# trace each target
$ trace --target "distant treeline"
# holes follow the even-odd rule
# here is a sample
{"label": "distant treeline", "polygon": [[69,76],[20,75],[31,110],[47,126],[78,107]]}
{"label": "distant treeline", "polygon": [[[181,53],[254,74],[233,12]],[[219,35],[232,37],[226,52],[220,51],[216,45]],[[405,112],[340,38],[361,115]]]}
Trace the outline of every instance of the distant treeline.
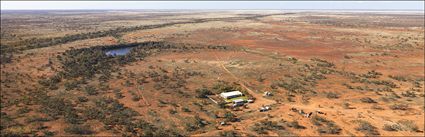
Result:
{"label": "distant treeline", "polygon": [[268,16],[277,15],[281,15],[294,14],[292,13],[286,13],[282,14],[275,14],[257,15],[246,17],[238,17],[216,18],[195,19],[191,21],[185,21],[175,22],[160,24],[150,25],[146,25],[130,27],[120,27],[113,29],[101,31],[92,32],[76,34],[72,35],[67,35],[62,37],[44,38],[38,38],[40,39],[35,38],[24,40],[13,44],[12,47],[16,47],[17,50],[25,50],[46,47],[76,41],[80,40],[97,38],[101,37],[110,36],[116,36],[117,34],[139,30],[153,29],[181,24],[185,24],[200,23],[212,21],[226,21],[235,20],[254,19]]}

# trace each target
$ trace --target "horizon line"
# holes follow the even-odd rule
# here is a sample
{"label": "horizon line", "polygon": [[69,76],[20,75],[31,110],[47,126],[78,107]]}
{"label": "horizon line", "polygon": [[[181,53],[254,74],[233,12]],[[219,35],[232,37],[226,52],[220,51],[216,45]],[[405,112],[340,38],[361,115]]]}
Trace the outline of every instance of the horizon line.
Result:
{"label": "horizon line", "polygon": [[384,11],[388,10],[403,11],[424,11],[424,9],[371,9],[373,8],[369,9],[260,9],[262,8],[256,9],[115,9],[111,8],[113,9],[0,9],[3,11],[9,10],[12,11],[26,11],[31,10],[46,11],[61,10],[65,11],[70,10],[107,10],[353,10],[360,11],[364,10],[375,11]]}

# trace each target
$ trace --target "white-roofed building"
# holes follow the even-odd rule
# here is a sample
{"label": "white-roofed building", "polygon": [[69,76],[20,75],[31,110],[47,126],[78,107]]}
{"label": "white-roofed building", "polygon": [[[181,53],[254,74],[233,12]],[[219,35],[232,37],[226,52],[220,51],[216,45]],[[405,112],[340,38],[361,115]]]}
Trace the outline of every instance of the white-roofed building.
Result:
{"label": "white-roofed building", "polygon": [[226,99],[234,98],[239,97],[244,95],[239,91],[232,91],[230,92],[224,92],[220,94],[220,96]]}
{"label": "white-roofed building", "polygon": [[245,100],[243,99],[237,99],[233,100],[233,103],[239,105],[243,105],[245,102]]}

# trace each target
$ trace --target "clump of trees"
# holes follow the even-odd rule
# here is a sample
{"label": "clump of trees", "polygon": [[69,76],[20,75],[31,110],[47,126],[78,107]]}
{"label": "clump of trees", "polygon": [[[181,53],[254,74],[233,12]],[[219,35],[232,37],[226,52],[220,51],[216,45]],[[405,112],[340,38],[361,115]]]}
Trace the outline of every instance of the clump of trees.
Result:
{"label": "clump of trees", "polygon": [[92,78],[95,74],[103,74],[107,76],[110,74],[112,68],[114,68],[114,62],[113,57],[109,56],[106,55],[102,50],[95,48],[87,48],[83,49],[72,49],[65,52],[64,52],[62,56],[58,56],[58,59],[62,65],[63,70],[59,73],[64,76],[63,77],[68,79],[70,78],[74,78],[83,77],[88,79]]}
{"label": "clump of trees", "polygon": [[98,120],[102,122],[106,125],[113,125],[111,126],[118,125],[127,125],[131,123],[134,119],[132,118],[139,115],[139,114],[133,110],[124,106],[124,105],[120,103],[116,100],[111,98],[107,98],[103,97],[95,101],[95,106],[93,107],[89,107],[83,111],[84,116],[88,119],[94,119]]}
{"label": "clump of trees", "polygon": [[225,81],[220,80],[218,81],[211,87],[213,92],[216,94],[223,92],[235,91],[236,90],[243,92],[245,91],[241,88],[241,87],[230,83]]}
{"label": "clump of trees", "polygon": [[[66,90],[70,90],[80,87],[77,85],[85,83],[82,81],[78,81],[77,79],[89,80],[99,75],[98,77],[100,81],[105,82],[111,78],[112,73],[118,71],[120,66],[139,60],[143,60],[145,57],[162,52],[169,51],[188,51],[201,49],[205,49],[205,46],[196,46],[187,44],[150,41],[150,42],[139,43],[121,44],[115,45],[97,46],[88,48],[76,49],[71,48],[71,49],[57,56],[57,58],[61,64],[62,70],[53,76],[41,80],[38,82],[52,90],[58,89],[57,84],[62,82],[62,79],[74,79],[75,81],[66,82],[65,84]],[[176,83],[168,84],[170,88],[180,88],[186,82],[182,79],[192,76],[202,75],[202,73],[194,71],[186,71],[177,67],[171,76],[171,77],[163,75],[160,77],[149,75],[157,82],[166,79],[176,80]],[[127,47],[133,47],[129,54],[122,56],[114,56],[106,55],[106,51],[118,48],[124,48]],[[208,46],[208,49],[228,49],[223,46]],[[157,86],[157,88],[162,88],[162,86]]]}
{"label": "clump of trees", "polygon": [[207,98],[207,95],[211,95],[214,94],[210,91],[212,90],[210,90],[206,87],[201,87],[203,88],[199,88],[194,91],[197,93],[197,97],[200,98]]}
{"label": "clump of trees", "polygon": [[62,116],[65,120],[67,122],[72,124],[76,124],[80,123],[82,119],[81,118],[77,113],[76,109],[75,109],[73,104],[69,101],[64,99],[65,98],[53,97],[49,96],[44,92],[39,90],[35,96],[36,102],[41,105],[40,110],[42,112],[46,114],[51,118],[53,119],[57,119],[61,117]]}
{"label": "clump of trees", "polygon": [[185,129],[188,131],[195,131],[206,126],[207,124],[208,126],[208,122],[207,121],[203,119],[198,116],[195,116],[193,120],[190,121],[185,124]]}

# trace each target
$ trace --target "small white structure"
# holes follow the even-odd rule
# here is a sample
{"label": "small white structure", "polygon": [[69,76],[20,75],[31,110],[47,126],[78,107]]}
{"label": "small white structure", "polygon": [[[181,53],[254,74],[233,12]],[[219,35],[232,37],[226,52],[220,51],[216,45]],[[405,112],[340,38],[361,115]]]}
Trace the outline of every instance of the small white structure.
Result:
{"label": "small white structure", "polygon": [[225,99],[229,99],[239,97],[244,95],[239,91],[233,91],[229,92],[224,92],[219,95]]}
{"label": "small white structure", "polygon": [[269,106],[264,106],[266,107],[262,107],[258,110],[261,112],[263,112],[271,110],[271,107]]}
{"label": "small white structure", "polygon": [[222,126],[226,125],[227,123],[224,121],[223,121],[219,124]]}
{"label": "small white structure", "polygon": [[272,93],[267,91],[263,93],[265,94],[262,96],[272,96]]}
{"label": "small white structure", "polygon": [[242,105],[246,102],[242,99],[237,99],[233,100],[233,103],[238,106],[241,105]]}

